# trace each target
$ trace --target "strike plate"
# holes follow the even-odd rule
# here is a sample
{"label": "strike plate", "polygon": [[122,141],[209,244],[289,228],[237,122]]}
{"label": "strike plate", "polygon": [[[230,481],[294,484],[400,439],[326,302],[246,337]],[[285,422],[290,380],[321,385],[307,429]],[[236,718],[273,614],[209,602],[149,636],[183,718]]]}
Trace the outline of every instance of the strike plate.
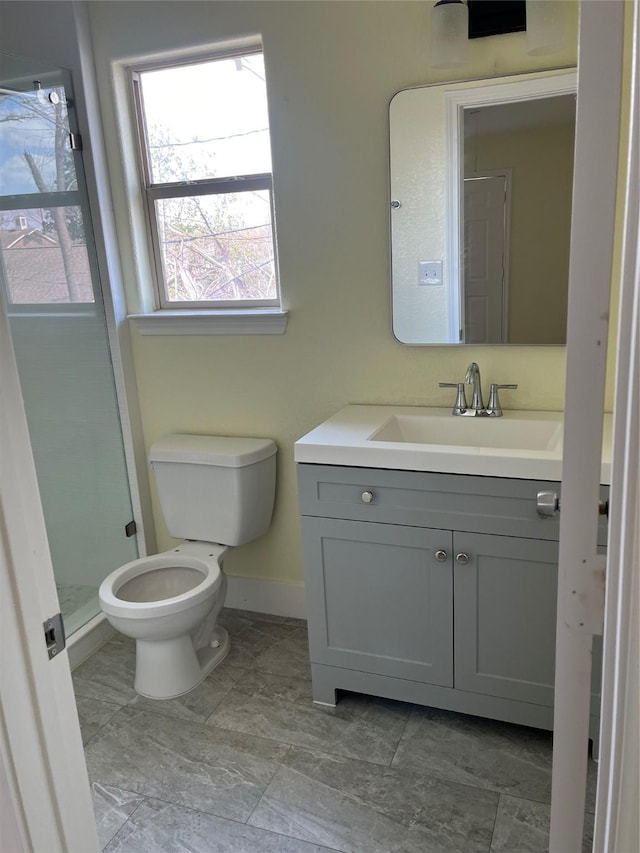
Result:
{"label": "strike plate", "polygon": [[577,631],[598,635],[603,633],[605,596],[606,555],[597,554],[590,558],[584,558],[579,573],[580,583],[575,583],[569,587],[566,605],[566,624]]}

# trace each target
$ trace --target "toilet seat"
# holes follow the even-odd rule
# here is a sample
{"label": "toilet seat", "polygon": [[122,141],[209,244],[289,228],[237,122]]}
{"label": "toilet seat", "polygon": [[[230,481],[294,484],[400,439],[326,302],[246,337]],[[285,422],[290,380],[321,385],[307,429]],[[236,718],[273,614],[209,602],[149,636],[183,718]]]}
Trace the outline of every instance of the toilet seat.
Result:
{"label": "toilet seat", "polygon": [[[209,597],[222,583],[220,559],[227,550],[226,546],[213,543],[188,541],[163,553],[138,559],[122,566],[109,575],[102,583],[99,589],[99,600],[105,614],[130,619],[146,619],[174,614],[195,606]],[[146,574],[152,574],[156,570],[179,569],[192,569],[202,574],[202,579],[193,583],[181,594],[157,598],[152,597],[154,578],[149,578],[149,599],[137,601],[119,597],[118,593],[131,581]]]}

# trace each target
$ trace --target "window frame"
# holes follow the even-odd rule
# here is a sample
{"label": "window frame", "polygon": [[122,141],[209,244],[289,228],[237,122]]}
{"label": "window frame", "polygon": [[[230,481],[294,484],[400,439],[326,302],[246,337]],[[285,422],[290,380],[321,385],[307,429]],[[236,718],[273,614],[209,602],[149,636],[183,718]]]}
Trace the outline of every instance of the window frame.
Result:
{"label": "window frame", "polygon": [[[156,61],[136,63],[128,68],[136,147],[136,156],[143,204],[149,256],[157,313],[175,316],[183,312],[230,314],[282,311],[278,260],[272,173],[249,173],[231,176],[172,182],[153,183],[149,147],[140,76],[146,72],[208,63],[243,56],[264,55],[261,43],[236,47],[210,51],[205,54],[162,59]],[[269,198],[270,223],[276,296],[271,299],[215,300],[200,301],[196,300],[172,301],[168,299],[167,288],[156,208],[156,202],[166,199],[205,196],[254,191],[267,191]]]}

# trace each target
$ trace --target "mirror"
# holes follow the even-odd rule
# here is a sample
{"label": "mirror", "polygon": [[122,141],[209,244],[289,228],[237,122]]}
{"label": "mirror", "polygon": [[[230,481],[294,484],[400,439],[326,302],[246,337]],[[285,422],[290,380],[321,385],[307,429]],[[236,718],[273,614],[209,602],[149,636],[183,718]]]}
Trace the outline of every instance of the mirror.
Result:
{"label": "mirror", "polygon": [[390,165],[393,335],[404,344],[565,344],[575,124],[576,71],[569,70],[413,88],[399,92],[390,103]]}

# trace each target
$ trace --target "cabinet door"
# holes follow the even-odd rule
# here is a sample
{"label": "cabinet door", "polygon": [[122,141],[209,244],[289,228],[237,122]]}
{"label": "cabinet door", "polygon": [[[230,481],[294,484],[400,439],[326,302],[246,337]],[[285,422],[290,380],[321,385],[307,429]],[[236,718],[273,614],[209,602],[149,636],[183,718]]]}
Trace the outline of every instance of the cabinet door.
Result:
{"label": "cabinet door", "polygon": [[479,534],[454,533],[455,636],[455,688],[463,690],[549,706],[553,704],[556,616],[558,544],[552,542]]}
{"label": "cabinet door", "polygon": [[[451,532],[374,523],[303,517],[303,529],[311,662],[451,687],[453,683],[453,624]],[[435,551],[446,551],[445,559],[436,560]]]}

